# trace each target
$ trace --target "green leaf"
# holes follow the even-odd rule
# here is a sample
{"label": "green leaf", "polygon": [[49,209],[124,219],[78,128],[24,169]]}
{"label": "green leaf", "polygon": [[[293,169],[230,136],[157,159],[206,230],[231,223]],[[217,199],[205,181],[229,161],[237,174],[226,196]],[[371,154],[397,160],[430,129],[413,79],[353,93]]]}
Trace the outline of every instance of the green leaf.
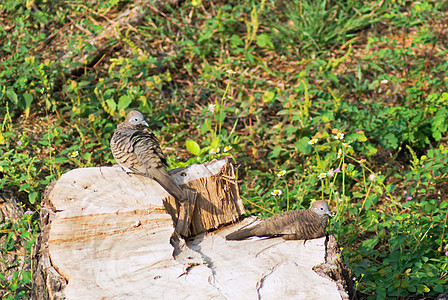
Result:
{"label": "green leaf", "polygon": [[202,30],[199,38],[197,42],[199,43],[199,44],[210,40],[214,33],[213,31],[209,29],[210,30],[203,31]]}
{"label": "green leaf", "polygon": [[270,158],[275,158],[279,156],[282,149],[283,148],[279,145],[275,146],[273,150],[269,155]]}
{"label": "green leaf", "polygon": [[153,112],[152,102],[148,101],[147,100],[145,96],[141,96],[137,99],[141,102],[140,103],[139,109],[142,113],[147,114],[152,114]]}
{"label": "green leaf", "polygon": [[445,123],[447,113],[445,109],[439,109],[436,114],[431,120],[432,128],[431,126],[432,134],[432,135],[436,141],[439,141],[442,137],[442,133],[446,133],[448,126],[446,122]]}
{"label": "green leaf", "polygon": [[398,140],[394,134],[390,133],[389,133],[383,137],[389,143],[390,147],[390,148],[394,149],[398,148]]}
{"label": "green leaf", "polygon": [[23,271],[22,274],[22,279],[23,283],[27,283],[31,282],[31,272],[29,271]]}
{"label": "green leaf", "polygon": [[6,95],[11,102],[13,102],[14,105],[18,105],[18,101],[17,94],[12,90],[8,90],[6,93]]}
{"label": "green leaf", "polygon": [[11,251],[14,245],[14,233],[12,232],[11,231],[8,235],[8,236],[4,245],[3,248],[9,251],[10,249]]}
{"label": "green leaf", "polygon": [[37,10],[35,11],[33,11],[33,16],[37,23],[42,23],[46,25],[49,23],[48,16],[47,14],[42,12],[43,11]]}
{"label": "green leaf", "polygon": [[36,199],[38,195],[38,193],[34,191],[32,192],[30,192],[29,195],[29,200],[31,204],[34,204]]}
{"label": "green leaf", "polygon": [[218,123],[218,124],[222,125],[226,117],[226,115],[223,111],[223,113],[216,114],[214,117],[214,118]]}
{"label": "green leaf", "polygon": [[368,140],[367,139],[364,133],[364,132],[361,131],[361,132],[354,133],[349,135],[348,138],[350,140],[355,140],[360,142],[364,142]]}
{"label": "green leaf", "polygon": [[299,128],[295,126],[289,126],[288,128],[287,126],[286,133],[288,137],[294,137],[292,136],[296,133],[295,132],[299,130]]}
{"label": "green leaf", "polygon": [[233,34],[230,39],[231,43],[231,48],[236,48],[236,47],[244,45],[244,44],[243,40],[238,36],[239,35]]}
{"label": "green leaf", "polygon": [[386,187],[386,188],[389,193],[393,193],[394,189],[395,191],[396,185],[392,184],[388,184]]}
{"label": "green leaf", "polygon": [[29,232],[25,230],[25,231],[22,232],[20,236],[22,239],[29,239],[30,235],[30,232]]}
{"label": "green leaf", "polygon": [[311,140],[310,139],[309,137],[303,137],[296,143],[295,144],[296,149],[302,153],[307,154],[311,153],[312,149],[312,146],[307,143]]}
{"label": "green leaf", "polygon": [[257,42],[258,46],[263,48],[264,47],[269,46],[269,48],[274,48],[273,44],[269,35],[265,33],[261,34],[257,37]]}
{"label": "green leaf", "polygon": [[376,292],[377,294],[377,298],[375,299],[379,300],[386,299],[387,294],[386,293],[384,290],[377,290]]}
{"label": "green leaf", "polygon": [[205,119],[203,124],[200,127],[201,134],[204,134],[209,131],[212,132],[213,132],[212,126],[211,119],[207,118],[208,119]]}
{"label": "green leaf", "polygon": [[252,54],[248,52],[245,54],[245,57],[250,64],[254,64],[254,59]]}
{"label": "green leaf", "polygon": [[443,92],[440,99],[442,101],[447,101],[448,99],[448,93],[447,92]]}
{"label": "green leaf", "polygon": [[365,196],[365,194],[358,191],[354,191],[352,194],[352,197],[356,199],[357,198],[364,198]]}
{"label": "green leaf", "polygon": [[378,151],[378,149],[373,146],[373,145],[369,143],[369,144],[366,145],[367,151],[368,151],[367,154],[368,156],[372,156],[376,154]]}
{"label": "green leaf", "polygon": [[361,243],[362,247],[364,247],[368,250],[370,251],[374,249],[374,248],[378,243],[378,236],[376,236],[372,238],[364,241]]}
{"label": "green leaf", "polygon": [[376,195],[369,195],[366,200],[365,205],[365,210],[369,210],[372,206],[376,204],[378,200],[378,196]]}
{"label": "green leaf", "polygon": [[110,114],[115,114],[116,108],[117,106],[115,101],[113,101],[115,100],[111,98],[105,101],[108,106],[110,109]]}
{"label": "green leaf", "polygon": [[196,142],[192,140],[186,140],[186,149],[191,153],[196,156],[199,156],[200,154],[200,147],[197,142]]}
{"label": "green leaf", "polygon": [[263,96],[263,102],[267,103],[272,101],[275,97],[275,93],[271,91],[267,91]]}
{"label": "green leaf", "polygon": [[25,102],[25,115],[27,119],[29,116],[31,104],[33,100],[33,96],[31,94],[25,93],[23,95]]}
{"label": "green leaf", "polygon": [[433,289],[434,291],[440,293],[444,292],[444,288],[440,285],[438,284],[434,286]]}
{"label": "green leaf", "polygon": [[123,111],[128,108],[132,101],[132,99],[131,97],[127,95],[124,95],[119,98],[119,99],[117,107],[118,111],[119,112],[121,113],[123,109]]}
{"label": "green leaf", "polygon": [[418,288],[417,292],[418,294],[429,293],[430,291],[430,289],[425,285],[419,285]]}

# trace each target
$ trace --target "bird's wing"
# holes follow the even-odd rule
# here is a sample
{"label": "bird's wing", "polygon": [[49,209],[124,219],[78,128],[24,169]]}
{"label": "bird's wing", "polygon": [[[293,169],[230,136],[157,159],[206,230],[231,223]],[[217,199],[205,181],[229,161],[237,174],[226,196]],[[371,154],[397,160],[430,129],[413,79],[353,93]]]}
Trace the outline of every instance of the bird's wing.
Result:
{"label": "bird's wing", "polygon": [[148,168],[163,168],[167,167],[167,160],[160,147],[159,142],[155,135],[153,133],[146,130],[134,130],[130,136],[129,139],[132,146],[132,150],[138,157],[142,165],[146,166]]}
{"label": "bird's wing", "polygon": [[154,179],[167,191],[177,199],[178,201],[183,202],[188,198],[187,193],[176,183],[174,181],[166,170],[167,162],[165,157],[161,149],[158,141],[154,134],[145,130],[132,133],[131,140],[133,145],[134,153],[140,165],[140,167],[146,171],[145,175]]}
{"label": "bird's wing", "polygon": [[120,127],[121,123],[117,128],[117,129],[114,133],[110,143],[110,147],[114,157],[119,165],[135,173],[143,175],[146,173],[146,169],[140,162],[138,158],[134,152],[134,144],[132,140],[133,134],[139,130],[137,130],[121,126]]}
{"label": "bird's wing", "polygon": [[325,226],[323,226],[321,218],[312,211],[310,210],[299,210],[297,211],[289,211],[279,215],[272,217],[273,221],[269,222],[269,230],[268,230],[270,234],[285,235],[296,235],[298,239],[309,239],[319,237],[324,235],[325,231]]}
{"label": "bird's wing", "polygon": [[265,220],[264,226],[266,231],[266,234],[273,235],[295,234],[296,228],[296,223],[301,214],[301,211],[288,211],[274,216]]}

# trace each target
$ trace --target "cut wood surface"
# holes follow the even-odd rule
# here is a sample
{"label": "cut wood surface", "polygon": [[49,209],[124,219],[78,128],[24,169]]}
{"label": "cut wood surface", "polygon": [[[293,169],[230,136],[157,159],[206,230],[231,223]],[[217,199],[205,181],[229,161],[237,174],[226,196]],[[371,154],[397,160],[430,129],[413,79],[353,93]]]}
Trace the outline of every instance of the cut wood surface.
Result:
{"label": "cut wood surface", "polygon": [[[47,190],[44,200],[41,223],[42,232],[37,241],[34,253],[33,290],[35,299],[261,299],[284,297],[299,299],[342,299],[336,283],[327,276],[321,277],[311,268],[328,263],[325,238],[308,241],[284,241],[280,238],[239,241],[225,241],[225,235],[253,221],[253,216],[233,225],[210,232],[205,231],[236,220],[245,211],[239,197],[232,166],[224,160],[175,170],[171,176],[181,184],[185,184],[198,192],[198,197],[187,207],[180,207],[169,194],[154,181],[142,176],[125,173],[119,166],[94,168],[76,169],[65,174]],[[188,234],[193,236],[185,241],[174,233],[174,226],[183,208],[188,217],[186,226]]]}

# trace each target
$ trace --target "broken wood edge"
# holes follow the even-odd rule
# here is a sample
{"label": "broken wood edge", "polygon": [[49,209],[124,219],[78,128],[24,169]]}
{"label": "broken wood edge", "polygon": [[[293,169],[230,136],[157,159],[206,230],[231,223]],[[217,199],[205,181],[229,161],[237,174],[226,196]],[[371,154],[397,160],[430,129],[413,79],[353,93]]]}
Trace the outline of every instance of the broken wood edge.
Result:
{"label": "broken wood edge", "polygon": [[[222,227],[222,226],[237,222],[245,212],[244,206],[240,196],[234,165],[227,157],[219,160],[215,159],[201,164],[195,164],[185,167],[177,168],[169,171],[170,176],[182,186],[185,190],[189,192],[189,199],[183,203],[176,201],[173,196],[168,196],[163,199],[163,204],[167,213],[171,216],[175,230],[183,239],[193,237],[204,232],[209,232]],[[213,197],[207,198],[200,194],[198,188],[203,188],[207,189],[207,182],[214,182],[217,190],[226,191],[225,196],[222,200],[233,207],[232,214],[229,214],[224,217],[216,215],[215,224],[207,224],[201,216],[202,204],[206,201],[216,204],[210,201]],[[206,176],[195,177],[198,174],[191,174],[191,178],[185,181],[181,181],[182,174],[188,173],[187,169],[196,167],[201,165],[210,171]]]}
{"label": "broken wood edge", "polygon": [[314,266],[313,269],[319,276],[326,278],[336,283],[337,287],[342,299],[347,300],[353,299],[357,299],[355,290],[352,278],[353,274],[352,270],[347,266],[343,258],[341,249],[338,244],[334,235],[327,232],[325,242],[325,262],[321,264]]}
{"label": "broken wood edge", "polygon": [[64,290],[68,282],[53,266],[49,253],[48,245],[50,229],[52,221],[55,215],[55,209],[49,198],[51,191],[57,182],[55,179],[45,190],[42,199],[42,204],[40,212],[40,232],[32,248],[32,253],[31,257],[32,265],[32,299],[65,299]]}

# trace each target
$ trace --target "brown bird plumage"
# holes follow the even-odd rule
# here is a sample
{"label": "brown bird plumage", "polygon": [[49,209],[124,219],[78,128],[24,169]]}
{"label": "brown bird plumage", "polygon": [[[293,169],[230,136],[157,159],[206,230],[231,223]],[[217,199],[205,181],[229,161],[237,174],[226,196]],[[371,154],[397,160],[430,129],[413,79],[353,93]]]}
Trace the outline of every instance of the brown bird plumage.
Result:
{"label": "brown bird plumage", "polygon": [[151,178],[158,182],[162,187],[179,201],[184,202],[187,198],[187,194],[180,186],[175,183],[166,170],[167,165],[167,161],[160,147],[159,142],[155,135],[146,129],[148,125],[139,111],[133,110],[127,114],[125,121],[118,125],[114,133],[110,142],[111,151],[115,159],[120,166],[127,171],[146,176]]}
{"label": "brown bird plumage", "polygon": [[232,233],[226,236],[226,240],[239,240],[254,236],[262,237],[269,236],[281,236],[286,240],[307,240],[324,236],[328,220],[328,216],[332,216],[328,205],[325,201],[319,200],[314,202],[311,208],[307,209],[288,211],[274,216],[262,221],[258,224],[250,228],[245,228]]}

